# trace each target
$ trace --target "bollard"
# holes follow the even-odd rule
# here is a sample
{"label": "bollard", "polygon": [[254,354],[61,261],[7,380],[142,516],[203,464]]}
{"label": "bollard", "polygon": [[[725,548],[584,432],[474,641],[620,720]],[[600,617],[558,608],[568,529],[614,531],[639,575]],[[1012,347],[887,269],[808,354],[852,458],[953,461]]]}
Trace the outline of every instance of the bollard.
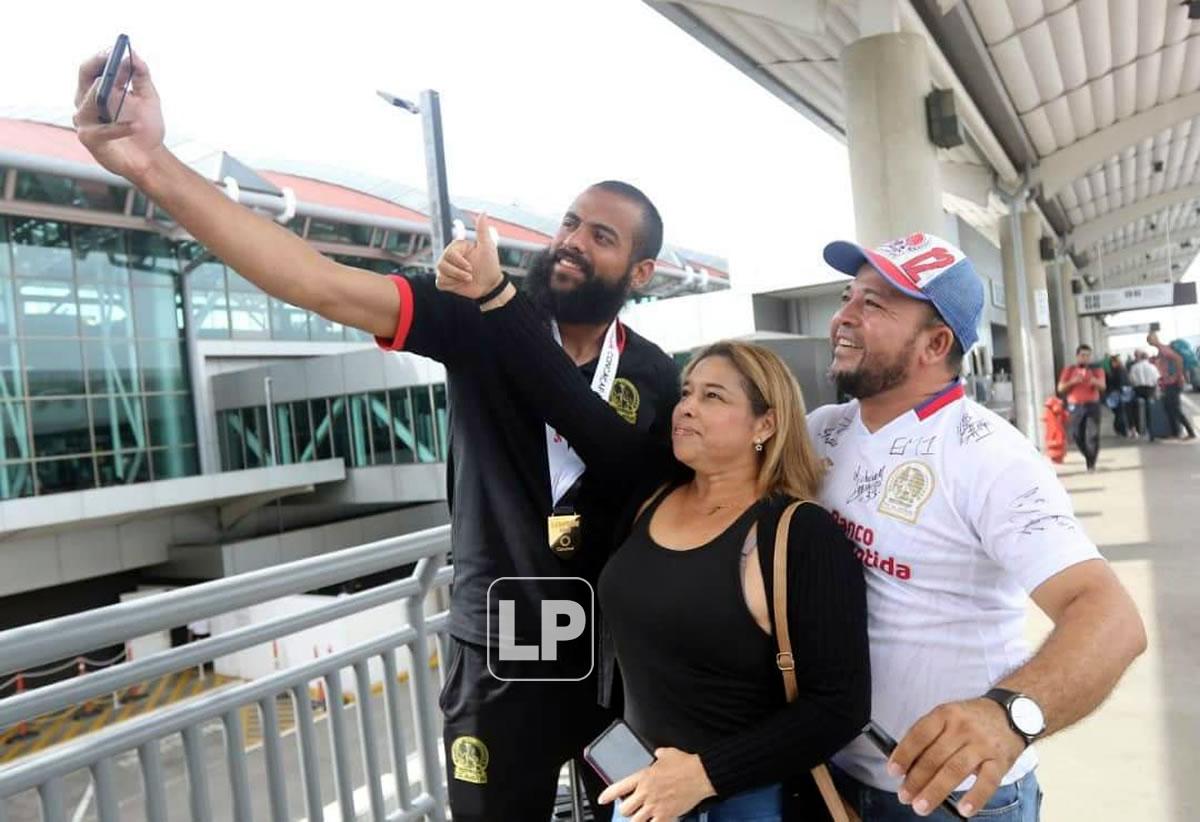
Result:
{"label": "bollard", "polygon": [[[10,743],[32,738],[39,736],[39,732],[31,727],[27,721],[23,720],[18,723],[16,732],[8,739]],[[16,676],[15,686],[17,696],[21,695],[25,690],[24,674],[19,672]]]}
{"label": "bollard", "polygon": [[[126,702],[138,701],[146,698],[147,694],[143,689],[143,683],[136,683],[127,689],[123,697]],[[125,659],[127,663],[131,663],[133,660],[132,644],[128,642],[126,644]]]}
{"label": "bollard", "polygon": [[[72,718],[76,720],[97,716],[104,710],[98,706],[93,699],[89,699],[75,711]],[[76,663],[77,671],[77,676],[82,677],[87,675],[86,663],[83,657],[77,657]]]}

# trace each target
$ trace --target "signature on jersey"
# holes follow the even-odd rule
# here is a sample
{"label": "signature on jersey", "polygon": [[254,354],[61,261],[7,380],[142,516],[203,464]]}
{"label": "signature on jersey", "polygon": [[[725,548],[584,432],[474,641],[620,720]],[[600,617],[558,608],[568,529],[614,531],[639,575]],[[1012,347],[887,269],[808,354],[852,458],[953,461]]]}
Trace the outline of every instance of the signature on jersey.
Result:
{"label": "signature on jersey", "polygon": [[961,445],[965,445],[985,439],[993,433],[990,422],[985,419],[976,419],[968,414],[964,413],[959,423],[957,431]]}
{"label": "signature on jersey", "polygon": [[849,504],[859,500],[870,501],[878,497],[882,484],[885,469],[881,468],[873,472],[858,465],[855,469],[853,478],[854,482],[854,490],[845,502]]}
{"label": "signature on jersey", "polygon": [[1038,486],[1034,486],[1014,499],[1010,506],[1011,512],[1007,522],[1017,527],[1020,536],[1029,536],[1046,531],[1053,527],[1059,529],[1073,529],[1076,525],[1074,518],[1067,515],[1049,512],[1044,509],[1048,502]]}

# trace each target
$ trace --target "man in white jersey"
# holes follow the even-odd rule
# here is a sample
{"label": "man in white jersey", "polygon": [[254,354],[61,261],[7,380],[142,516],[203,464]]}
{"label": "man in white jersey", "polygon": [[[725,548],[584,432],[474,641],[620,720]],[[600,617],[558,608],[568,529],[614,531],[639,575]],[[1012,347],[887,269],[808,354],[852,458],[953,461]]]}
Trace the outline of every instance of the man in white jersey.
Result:
{"label": "man in white jersey", "polygon": [[[821,501],[845,527],[867,576],[874,722],[901,742],[889,759],[862,737],[834,757],[839,786],[867,822],[888,822],[924,816],[950,817],[939,805],[948,795],[965,817],[986,809],[992,822],[1037,821],[1040,793],[1034,772],[1037,759],[1030,743],[1077,721],[1098,706],[1145,644],[1144,630],[1134,604],[1074,517],[1069,499],[1048,462],[1006,421],[966,397],[959,376],[963,356],[975,342],[985,294],[971,263],[960,250],[933,235],[915,234],[872,250],[836,241],[823,252],[828,264],[853,277],[831,326],[833,379],[852,402],[817,409],[809,417],[809,430],[830,467]],[[1031,597],[1056,625],[1049,638],[1033,656],[1022,639],[1026,597]]]}

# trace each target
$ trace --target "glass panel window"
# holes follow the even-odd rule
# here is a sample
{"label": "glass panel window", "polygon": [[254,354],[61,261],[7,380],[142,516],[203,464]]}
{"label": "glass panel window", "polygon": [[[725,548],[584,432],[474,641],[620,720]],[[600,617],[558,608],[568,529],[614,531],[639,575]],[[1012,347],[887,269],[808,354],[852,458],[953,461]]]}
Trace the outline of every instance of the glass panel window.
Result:
{"label": "glass panel window", "polygon": [[415,435],[417,446],[418,461],[424,463],[430,463],[438,461],[432,400],[428,386],[417,386],[412,389],[412,394],[414,409]]}
{"label": "glass panel window", "polygon": [[291,406],[287,404],[281,404],[274,407],[276,417],[275,422],[277,450],[277,460],[279,464],[291,464],[296,462],[294,447],[294,428],[291,416]]}
{"label": "glass panel window", "polygon": [[137,344],[143,382],[146,391],[152,392],[165,391],[187,391],[189,386],[184,365],[183,344],[178,341],[144,341]]}
{"label": "glass panel window", "polygon": [[291,305],[274,298],[270,298],[271,326],[271,335],[274,340],[308,340],[308,311]]}
{"label": "glass panel window", "polygon": [[262,408],[258,407],[241,408],[241,423],[245,448],[246,468],[257,468],[267,465],[265,441],[265,425],[262,420]]}
{"label": "glass panel window", "polygon": [[125,199],[128,189],[90,180],[81,180],[38,172],[19,171],[17,175],[15,199],[102,211],[121,213],[124,209]]}
{"label": "glass panel window", "polygon": [[24,396],[25,392],[24,370],[21,363],[21,352],[17,340],[9,339],[0,339],[0,399],[12,399]]}
{"label": "glass panel window", "polygon": [[83,341],[84,358],[87,369],[87,391],[92,394],[125,394],[139,391],[140,373],[137,367],[136,345],[132,342]]}
{"label": "glass panel window", "polygon": [[83,362],[79,340],[40,340],[28,339],[22,341],[27,383],[30,396],[51,396],[80,395],[84,393],[84,377]]}
{"label": "glass panel window", "polygon": [[27,460],[31,456],[25,404],[21,402],[0,402],[0,461]]}
{"label": "glass panel window", "polygon": [[297,461],[311,461],[315,459],[315,454],[308,403],[304,401],[298,401],[290,404],[294,437],[297,456]]}
{"label": "glass panel window", "polygon": [[349,445],[352,465],[356,467],[363,467],[371,464],[369,448],[366,414],[366,396],[361,394],[350,397],[350,438]]}
{"label": "glass panel window", "polygon": [[85,337],[128,338],[134,336],[134,321],[130,291],[127,286],[116,283],[81,284],[78,291],[80,322]]}
{"label": "glass panel window", "polygon": [[73,399],[31,400],[30,411],[32,422],[35,455],[41,457],[84,453],[92,450],[87,404],[82,398]]}
{"label": "glass panel window", "polygon": [[[185,394],[166,394],[162,395],[148,395],[145,399],[147,419],[151,445],[155,447],[167,446],[172,448],[185,444],[192,444],[196,442],[195,426],[190,395]],[[265,425],[258,429],[265,432]]]}
{"label": "glass panel window", "polygon": [[390,464],[396,461],[392,451],[391,436],[391,417],[388,407],[386,392],[373,392],[367,396],[368,402],[368,415],[370,435],[373,453],[372,464]]}
{"label": "glass panel window", "polygon": [[192,322],[197,337],[201,339],[230,339],[230,320],[225,290],[192,289]]}
{"label": "glass panel window", "polygon": [[32,463],[11,463],[0,465],[0,499],[10,499],[34,495],[34,488]]}
{"label": "glass panel window", "polygon": [[155,288],[143,286],[134,290],[134,312],[138,338],[156,338],[179,339],[182,329],[179,325],[177,307],[181,302],[178,292],[173,288]]}
{"label": "glass panel window", "polygon": [[313,433],[316,444],[316,456],[318,460],[328,459],[334,456],[333,447],[332,419],[329,413],[329,403],[326,398],[309,400],[313,429]]}
{"label": "glass panel window", "polygon": [[223,448],[224,470],[240,470],[245,467],[244,444],[244,437],[240,412],[236,410],[229,410],[219,413],[218,424]]}
{"label": "glass panel window", "polygon": [[413,410],[410,389],[406,388],[401,388],[388,391],[390,403],[391,419],[390,427],[394,436],[395,458],[397,463],[410,463],[415,462],[415,442],[413,430]]}
{"label": "glass panel window", "polygon": [[195,445],[177,448],[159,449],[152,452],[152,461],[154,478],[158,480],[176,478],[194,475],[199,473],[197,451]]}
{"label": "glass panel window", "polygon": [[146,449],[147,441],[141,396],[108,396],[91,399],[91,407],[96,449],[101,451],[131,449]]}
{"label": "glass panel window", "polygon": [[186,273],[193,289],[208,289],[224,291],[226,287],[226,268],[220,261],[213,258],[203,247],[192,244],[186,244],[179,247],[180,272]]}
{"label": "glass panel window", "polygon": [[50,280],[22,280],[17,282],[18,302],[22,333],[26,336],[37,336],[78,337],[80,333],[75,289],[73,283]]}
{"label": "glass panel window", "polygon": [[325,318],[315,313],[310,313],[310,338],[314,341],[342,341],[344,336],[344,328],[341,324]]}
{"label": "glass panel window", "polygon": [[125,262],[124,229],[84,226],[75,226],[72,232],[76,259],[76,274],[80,283],[100,283],[124,286],[128,284],[129,276]]}
{"label": "glass panel window", "polygon": [[138,450],[96,455],[98,484],[103,487],[150,481],[150,452],[146,450]]}
{"label": "glass panel window", "polygon": [[[10,337],[17,336],[16,308],[13,281],[0,272],[0,337]],[[6,249],[0,246],[0,257],[5,257],[7,253]]]}
{"label": "glass panel window", "polygon": [[[8,223],[6,218],[0,216],[0,277],[8,277],[11,273],[9,243]],[[0,167],[0,181],[4,181],[7,171],[3,167]]]}
{"label": "glass panel window", "polygon": [[448,454],[448,409],[446,389],[445,384],[434,384],[433,389],[433,395],[438,446],[441,461],[446,461]]}
{"label": "glass panel window", "polygon": [[387,251],[402,253],[408,253],[412,247],[414,235],[406,232],[394,231],[388,231],[386,239],[383,246]]}
{"label": "glass panel window", "polygon": [[28,218],[10,218],[9,230],[15,276],[23,277],[46,278],[69,280],[73,277],[72,257],[70,247],[69,227],[66,223]]}
{"label": "glass panel window", "polygon": [[268,296],[263,293],[236,292],[231,288],[229,295],[230,324],[233,339],[267,339],[270,335]]}
{"label": "glass panel window", "polygon": [[310,220],[307,238],[312,241],[368,246],[371,238],[371,227],[365,226],[314,219]]}
{"label": "glass panel window", "polygon": [[129,267],[134,284],[164,287],[175,289],[178,283],[178,261],[175,247],[171,241],[159,235],[146,232],[127,232],[127,250]]}
{"label": "glass panel window", "polygon": [[38,493],[43,494],[89,489],[95,487],[95,479],[93,459],[90,455],[68,459],[43,460],[35,463]]}
{"label": "glass panel window", "polygon": [[350,450],[350,438],[346,397],[330,398],[331,424],[331,433],[333,438],[334,456],[340,457],[349,465],[353,465]]}

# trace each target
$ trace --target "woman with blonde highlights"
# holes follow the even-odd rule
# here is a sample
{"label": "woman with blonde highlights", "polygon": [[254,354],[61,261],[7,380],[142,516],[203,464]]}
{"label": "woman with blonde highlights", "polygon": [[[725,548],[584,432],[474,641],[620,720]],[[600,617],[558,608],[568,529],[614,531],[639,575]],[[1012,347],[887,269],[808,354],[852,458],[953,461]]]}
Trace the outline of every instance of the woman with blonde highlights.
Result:
{"label": "woman with blonde highlights", "polygon": [[[609,786],[599,801],[618,800],[613,820],[767,820],[828,818],[808,772],[857,736],[869,716],[870,687],[863,571],[832,515],[815,503],[799,505],[792,514],[787,545],[787,619],[799,695],[788,703],[779,663],[772,598],[775,539],[781,515],[792,501],[816,499],[824,469],[808,437],[801,389],[783,361],[769,349],[743,341],[721,341],[698,351],[683,371],[681,395],[669,421],[644,418],[648,408],[621,415],[594,391],[581,370],[554,341],[532,303],[509,286],[483,305],[487,333],[516,399],[542,411],[546,422],[575,449],[587,468],[583,482],[601,484],[630,502],[627,521],[617,526],[617,547],[601,572],[597,589],[605,638],[622,674],[626,723],[656,750],[654,764]],[[479,260],[474,262],[474,287],[487,295],[501,278],[481,276]],[[439,277],[448,289],[474,297],[465,284]]]}

